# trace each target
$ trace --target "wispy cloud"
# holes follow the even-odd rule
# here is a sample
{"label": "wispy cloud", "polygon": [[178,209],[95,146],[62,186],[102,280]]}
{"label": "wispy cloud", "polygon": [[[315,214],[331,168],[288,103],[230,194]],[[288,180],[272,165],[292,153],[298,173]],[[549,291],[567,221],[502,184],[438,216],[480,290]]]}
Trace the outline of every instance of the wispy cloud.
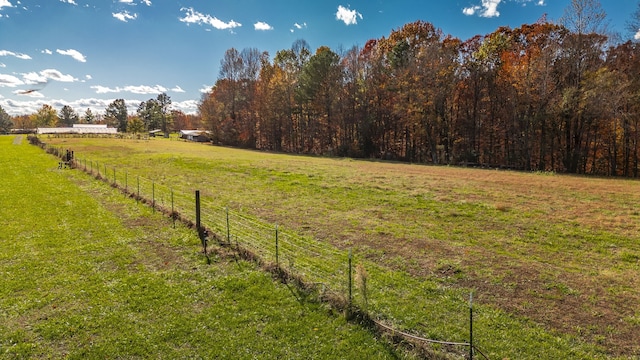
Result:
{"label": "wispy cloud", "polygon": [[295,23],[294,22],[293,28],[290,29],[291,34],[292,33],[296,31],[294,30],[300,30],[304,28],[307,28],[307,26],[306,22],[305,22],[301,24]]}
{"label": "wispy cloud", "polygon": [[44,54],[51,55],[52,53],[52,51],[48,49],[45,49],[40,52]]}
{"label": "wispy cloud", "polygon": [[267,31],[275,29],[270,25],[268,23],[262,22],[258,22],[254,24],[254,29],[260,31]]}
{"label": "wispy cloud", "polygon": [[70,4],[78,6],[77,5],[77,3],[73,0],[60,0],[61,2]]}
{"label": "wispy cloud", "polygon": [[[117,2],[131,5],[137,5],[135,1],[133,0],[120,0]],[[153,3],[149,0],[142,0],[139,2],[148,6],[151,6],[152,4]]]}
{"label": "wispy cloud", "polygon": [[0,56],[11,56],[15,57],[19,59],[26,60],[31,60],[32,58],[28,55],[20,53],[16,53],[11,51],[5,50],[0,50]]}
{"label": "wispy cloud", "polygon": [[59,54],[72,57],[74,59],[80,62],[86,62],[86,58],[83,54],[78,51],[73,49],[63,50],[58,49],[55,51]]}
{"label": "wispy cloud", "polygon": [[129,20],[133,20],[137,19],[137,13],[134,13],[132,14],[125,10],[126,11],[124,11],[117,13],[112,13],[112,16],[117,19],[123,22],[128,22]]}
{"label": "wispy cloud", "polygon": [[171,89],[167,89],[166,87],[160,85],[150,86],[146,85],[132,86],[117,87],[113,88],[99,85],[89,87],[95,90],[97,94],[118,93],[126,92],[136,94],[146,95],[151,94],[157,94],[164,93],[169,91],[181,93],[185,91],[181,88],[178,85]]}
{"label": "wispy cloud", "polygon": [[336,19],[342,21],[347,25],[352,25],[357,23],[358,18],[363,19],[363,18],[362,14],[361,14],[355,10],[352,10],[341,5],[340,5],[336,13]]}
{"label": "wispy cloud", "polygon": [[222,30],[233,29],[237,27],[241,27],[241,24],[232,20],[225,22],[217,18],[207,14],[203,14],[194,10],[193,8],[181,8],[180,10],[186,13],[184,17],[179,19],[180,21],[188,24],[192,24],[192,23],[200,25],[205,24],[209,25],[216,29]]}

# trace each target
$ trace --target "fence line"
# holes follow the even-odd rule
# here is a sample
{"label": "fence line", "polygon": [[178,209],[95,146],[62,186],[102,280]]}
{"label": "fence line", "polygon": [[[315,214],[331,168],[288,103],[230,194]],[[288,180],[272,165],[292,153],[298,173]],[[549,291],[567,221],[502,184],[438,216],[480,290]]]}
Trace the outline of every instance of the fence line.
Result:
{"label": "fence line", "polygon": [[[391,333],[400,335],[404,338],[424,343],[469,347],[469,359],[473,358],[474,351],[488,359],[472,342],[452,342],[423,338],[391,327],[372,318],[368,312],[363,314],[352,301],[352,274],[351,255],[306,236],[301,236],[282,229],[276,225],[271,225],[249,215],[218,205],[208,199],[201,199],[201,226],[210,231],[220,244],[234,248],[238,251],[249,251],[260,261],[265,264],[275,264],[277,271],[282,271],[308,285],[322,285],[321,297],[330,293],[341,298],[339,302],[346,303],[347,311],[354,310],[364,316],[379,328]],[[137,176],[111,165],[83,158],[74,157],[71,166],[79,169],[121,190],[127,195],[152,206],[154,210],[163,211],[174,219],[179,218],[193,225],[195,216],[193,197],[152,180]],[[68,153],[62,149],[35,142],[48,152],[62,159]],[[472,329],[469,335],[473,339]],[[349,258],[349,266],[345,265]],[[339,288],[343,292],[335,292]]]}

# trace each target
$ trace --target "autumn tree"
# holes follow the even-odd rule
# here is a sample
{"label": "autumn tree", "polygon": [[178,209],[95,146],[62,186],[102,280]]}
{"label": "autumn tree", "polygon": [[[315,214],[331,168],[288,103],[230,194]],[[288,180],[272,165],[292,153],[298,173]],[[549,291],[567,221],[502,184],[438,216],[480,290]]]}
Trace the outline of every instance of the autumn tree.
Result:
{"label": "autumn tree", "polygon": [[131,133],[137,133],[137,134],[141,133],[145,131],[145,127],[143,122],[139,117],[135,116],[133,116],[128,119],[126,132]]}
{"label": "autumn tree", "polygon": [[[278,51],[272,61],[267,54],[254,49],[239,51],[230,48],[222,59],[219,77],[211,92],[203,95],[197,111],[203,125],[212,131],[214,143],[289,152],[373,157],[440,164],[473,164],[517,169],[632,176],[638,176],[640,144],[640,76],[640,57],[637,42],[614,45],[606,34],[605,14],[596,0],[572,0],[560,24],[549,23],[544,17],[534,24],[525,24],[517,28],[502,27],[489,34],[475,36],[464,42],[444,34],[430,23],[419,21],[405,25],[382,38],[369,40],[362,48],[354,47],[339,54],[327,47],[320,47],[313,55],[304,41],[296,41],[291,48]],[[141,104],[141,118],[157,113],[155,101]],[[174,116],[180,123],[188,124],[181,113]]]}
{"label": "autumn tree", "polygon": [[12,121],[14,125],[13,129],[25,130],[29,130],[34,128],[35,126],[32,117],[29,115],[17,115],[12,118]]}
{"label": "autumn tree", "polygon": [[48,104],[44,104],[36,113],[31,115],[31,119],[36,127],[54,127],[58,122],[58,116],[56,110]]}

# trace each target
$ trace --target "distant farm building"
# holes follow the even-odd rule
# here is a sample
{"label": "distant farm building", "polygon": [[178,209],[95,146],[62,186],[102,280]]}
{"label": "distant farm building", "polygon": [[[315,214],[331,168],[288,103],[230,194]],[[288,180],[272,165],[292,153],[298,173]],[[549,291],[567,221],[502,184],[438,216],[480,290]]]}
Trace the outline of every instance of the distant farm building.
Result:
{"label": "distant farm building", "polygon": [[183,139],[190,141],[199,142],[208,142],[210,141],[210,137],[208,132],[203,130],[181,130],[180,133],[180,138]]}
{"label": "distant farm building", "polygon": [[37,134],[117,134],[117,128],[110,128],[106,125],[100,124],[73,124],[73,127],[67,127],[45,128],[37,128]]}
{"label": "distant farm building", "polygon": [[149,131],[149,135],[150,137],[154,137],[163,135],[163,134],[162,130],[158,129],[154,129],[156,130],[151,130]]}

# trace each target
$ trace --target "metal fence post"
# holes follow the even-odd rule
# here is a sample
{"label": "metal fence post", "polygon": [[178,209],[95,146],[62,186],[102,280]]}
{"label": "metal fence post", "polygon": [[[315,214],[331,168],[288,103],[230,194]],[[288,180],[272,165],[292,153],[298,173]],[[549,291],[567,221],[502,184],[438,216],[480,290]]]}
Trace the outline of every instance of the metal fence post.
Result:
{"label": "metal fence post", "polygon": [[279,267],[279,246],[278,229],[278,225],[276,225],[275,228],[275,249],[276,251],[275,256],[276,262],[276,266]]}
{"label": "metal fence post", "polygon": [[470,323],[470,327],[469,332],[470,330],[469,359],[472,360],[473,358],[473,308],[473,303],[472,305],[473,298],[473,294],[471,291],[470,295],[469,304]]}
{"label": "metal fence post", "polygon": [[173,228],[175,228],[176,220],[176,216],[174,208],[174,193],[172,188],[171,190],[171,213],[173,224]]}
{"label": "metal fence post", "polygon": [[230,234],[230,230],[229,215],[229,211],[228,207],[225,208],[226,212],[226,218],[227,236],[227,242],[230,246],[231,245]]}
{"label": "metal fence post", "polygon": [[155,182],[152,182],[152,204],[153,212],[155,212]]}
{"label": "metal fence post", "polygon": [[349,249],[348,262],[348,311],[350,312],[352,305],[352,251],[353,250]]}
{"label": "metal fence post", "polygon": [[201,212],[200,195],[200,191],[196,189],[195,194],[195,202],[196,222],[196,229],[201,240],[203,248],[204,248],[205,244],[203,239],[201,235]]}

